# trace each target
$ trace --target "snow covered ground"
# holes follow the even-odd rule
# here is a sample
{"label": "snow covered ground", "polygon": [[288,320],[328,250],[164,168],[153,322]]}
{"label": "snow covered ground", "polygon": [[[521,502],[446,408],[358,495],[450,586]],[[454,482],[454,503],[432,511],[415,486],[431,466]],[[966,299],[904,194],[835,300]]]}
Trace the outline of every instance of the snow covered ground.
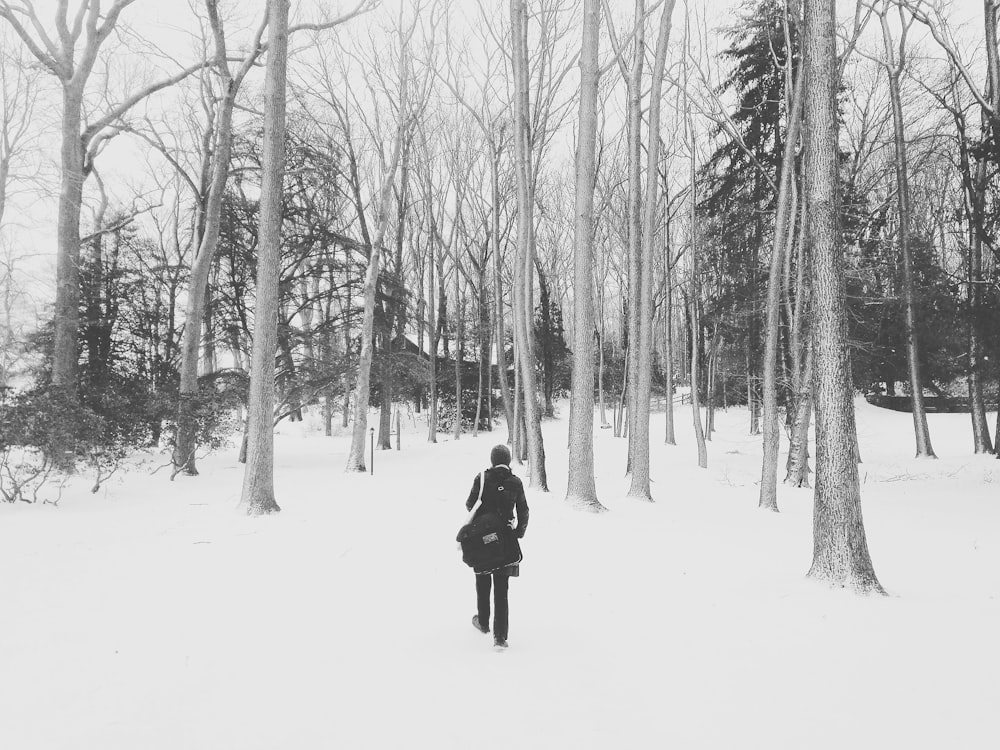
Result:
{"label": "snow covered ground", "polygon": [[804,580],[811,558],[811,491],[779,488],[780,515],[756,510],[760,439],[746,436],[746,411],[720,413],[707,471],[697,470],[688,407],[678,411],[678,446],[663,446],[661,413],[653,418],[654,504],[628,500],[622,473],[625,442],[597,430],[598,489],[611,512],[594,516],[566,508],[565,421],[544,425],[551,494],[528,493],[532,513],[521,577],[511,581],[510,650],[499,654],[468,622],[474,612],[473,575],[462,564],[453,542],[469,487],[495,440],[490,434],[426,445],[421,422],[404,424],[402,452],[376,452],[374,476],[343,474],[348,441],[284,427],[277,441],[276,485],[281,514],[249,519],[234,512],[243,472],[232,451],[206,459],[196,480],[135,471],[114,479],[95,497],[80,483],[57,506],[0,505],[0,747],[13,749],[476,748],[996,748],[1000,733],[1000,461],[972,455],[967,414],[929,416],[938,461],[913,461],[911,417],[859,403],[864,513],[875,569],[891,597],[862,598]]}

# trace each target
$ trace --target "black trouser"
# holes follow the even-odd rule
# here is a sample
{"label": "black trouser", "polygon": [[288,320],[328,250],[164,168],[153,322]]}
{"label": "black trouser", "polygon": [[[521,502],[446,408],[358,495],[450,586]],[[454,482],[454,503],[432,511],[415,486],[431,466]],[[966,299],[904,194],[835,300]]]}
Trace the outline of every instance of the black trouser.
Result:
{"label": "black trouser", "polygon": [[485,626],[489,626],[490,620],[490,602],[491,584],[495,583],[494,594],[494,613],[493,632],[495,637],[506,640],[508,635],[508,589],[509,575],[503,569],[492,574],[476,575],[477,604],[479,621]]}

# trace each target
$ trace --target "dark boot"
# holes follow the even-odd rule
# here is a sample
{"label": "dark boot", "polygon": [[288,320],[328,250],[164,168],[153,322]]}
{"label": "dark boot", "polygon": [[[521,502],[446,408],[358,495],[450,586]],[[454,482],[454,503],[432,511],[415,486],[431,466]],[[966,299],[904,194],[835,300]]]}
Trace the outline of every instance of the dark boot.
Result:
{"label": "dark boot", "polygon": [[472,623],[474,627],[482,633],[489,633],[489,627],[481,623],[478,615],[474,615],[472,619]]}

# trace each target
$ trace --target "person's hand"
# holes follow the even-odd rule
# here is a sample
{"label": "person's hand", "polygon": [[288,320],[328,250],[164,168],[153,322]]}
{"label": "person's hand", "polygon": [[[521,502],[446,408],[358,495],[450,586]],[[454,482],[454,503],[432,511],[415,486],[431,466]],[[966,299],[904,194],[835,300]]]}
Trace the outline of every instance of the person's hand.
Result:
{"label": "person's hand", "polygon": [[508,524],[511,530],[515,530],[517,526],[517,524],[516,520],[509,520]]}

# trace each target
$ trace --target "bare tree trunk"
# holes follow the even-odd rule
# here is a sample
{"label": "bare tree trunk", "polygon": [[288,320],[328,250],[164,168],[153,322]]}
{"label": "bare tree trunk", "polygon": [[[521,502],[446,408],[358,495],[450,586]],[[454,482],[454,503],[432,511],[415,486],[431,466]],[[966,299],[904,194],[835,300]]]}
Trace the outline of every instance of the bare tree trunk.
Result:
{"label": "bare tree trunk", "polygon": [[[763,453],[759,507],[778,512],[776,493],[780,430],[777,397],[777,352],[779,336],[779,313],[782,271],[790,252],[795,233],[794,176],[795,157],[802,103],[802,88],[804,77],[800,70],[788,108],[788,121],[778,193],[774,235],[767,292],[765,344],[763,367]],[[785,63],[790,67],[792,63],[790,55]]]}
{"label": "bare tree trunk", "polygon": [[366,472],[365,447],[367,428],[367,417],[370,394],[370,378],[374,344],[374,324],[375,296],[381,261],[381,255],[389,220],[389,205],[393,195],[393,185],[400,160],[407,123],[408,98],[407,93],[409,72],[407,46],[402,42],[400,52],[400,101],[397,115],[399,119],[390,159],[384,172],[377,212],[375,229],[363,291],[364,309],[362,327],[362,337],[355,391],[354,412],[354,422],[351,445],[346,468],[347,472]]}
{"label": "bare tree trunk", "polygon": [[665,444],[676,445],[675,430],[674,406],[673,402],[674,392],[673,312],[672,291],[672,271],[668,266],[665,287],[666,298],[665,303],[665,333],[664,374],[666,399],[665,410]]}
{"label": "bare tree trunk", "polygon": [[902,104],[900,89],[900,76],[904,68],[906,35],[910,23],[904,23],[897,57],[894,53],[887,17],[888,6],[883,6],[880,15],[884,43],[887,60],[884,65],[888,75],[890,102],[893,116],[896,163],[896,174],[899,246],[903,262],[903,274],[902,285],[905,314],[909,384],[911,395],[917,457],[936,457],[931,445],[924,403],[919,354],[920,350],[917,329],[915,295],[915,283],[910,242],[910,203],[907,155]]}
{"label": "bare tree trunk", "polygon": [[[345,280],[345,295],[342,310],[344,317],[344,350],[345,358],[349,357],[351,346],[351,328],[350,324],[351,312],[352,287],[349,272]],[[350,394],[351,394],[349,373],[345,370],[341,379],[343,391],[343,396],[341,404],[342,427],[346,429],[349,425],[350,407]]]}
{"label": "bare tree trunk", "polygon": [[437,309],[435,275],[436,261],[434,247],[433,231],[430,238],[429,252],[428,275],[429,276],[428,293],[430,298],[428,308],[428,318],[430,353],[429,360],[430,381],[429,386],[429,401],[427,414],[428,434],[427,441],[433,443],[437,443],[437,419],[438,415],[437,392],[437,360],[438,338],[436,315]]}
{"label": "bare tree trunk", "polygon": [[215,67],[222,95],[217,104],[214,116],[214,139],[211,157],[212,165],[211,179],[203,210],[203,220],[189,279],[181,353],[177,431],[172,462],[187,475],[198,475],[195,458],[197,425],[195,419],[198,395],[198,349],[202,336],[202,321],[207,305],[209,279],[221,229],[222,205],[230,167],[233,125],[232,118],[238,90],[257,55],[255,51],[245,60],[234,77],[230,71],[225,36],[216,0],[206,0],[206,7],[215,41]]}
{"label": "bare tree trunk", "polygon": [[[980,317],[982,313],[982,267],[983,263],[982,242],[975,229],[971,234],[968,262],[968,286],[967,301],[970,318],[968,326],[967,356],[968,368],[968,385],[970,412],[973,430],[974,450],[976,454],[994,453],[987,421],[982,373],[982,346],[980,328]],[[981,160],[980,165],[985,166],[985,160]],[[978,183],[983,185],[985,181]]]}
{"label": "bare tree trunk", "polygon": [[665,405],[665,444],[676,445],[675,434],[673,399],[674,390],[673,311],[673,266],[670,259],[671,251],[671,227],[666,180],[664,175],[664,231],[663,254],[664,284],[664,373],[666,400]]}
{"label": "bare tree trunk", "polygon": [[279,283],[281,249],[282,193],[285,153],[285,103],[289,0],[270,0],[268,7],[269,48],[267,55],[265,82],[265,105],[260,212],[260,230],[248,417],[247,462],[239,507],[249,515],[269,514],[280,510],[274,496],[273,477],[274,383],[279,303]]}
{"label": "bare tree trunk", "polygon": [[80,220],[84,174],[84,155],[79,136],[82,123],[82,81],[78,86],[68,82],[63,86],[62,99],[63,108],[61,124],[62,143],[61,148],[61,181],[57,225],[56,294],[54,316],[54,338],[52,368],[52,385],[73,390],[77,382],[79,310]]}
{"label": "bare tree trunk", "polygon": [[785,483],[793,487],[807,488],[811,487],[809,479],[810,470],[809,466],[808,433],[810,424],[812,408],[811,382],[812,378],[812,351],[807,346],[801,378],[800,389],[795,400],[796,410],[790,438]]}
{"label": "bare tree trunk", "polygon": [[636,446],[635,421],[638,415],[637,400],[640,396],[638,380],[642,365],[639,343],[642,235],[641,136],[642,110],[642,70],[645,57],[644,33],[645,23],[645,0],[635,0],[635,18],[632,66],[626,79],[627,101],[628,204],[627,209],[628,243],[628,328],[629,364],[626,368],[627,423],[628,447],[626,473],[630,474],[634,469]]}
{"label": "bare tree trunk", "polygon": [[[478,361],[476,408],[473,423],[473,438],[478,436],[482,414],[485,391],[484,352],[490,351],[484,340],[483,312],[484,308],[484,301],[483,296],[485,291],[482,267],[481,265],[478,281],[478,291],[476,304],[478,325],[476,331],[477,363]],[[489,366],[488,357],[485,366]]]}
{"label": "bare tree trunk", "polygon": [[520,378],[519,356],[516,333],[513,350],[514,368],[513,399],[514,403],[513,409],[515,422],[512,447],[514,459],[520,464],[526,459],[526,448],[524,444],[525,439],[522,428],[523,422],[523,396]]}
{"label": "bare tree trunk", "polygon": [[[986,154],[981,154],[977,161],[974,183],[970,187],[971,216],[968,305],[970,309],[968,349],[968,383],[970,411],[973,427],[974,447],[975,453],[992,453],[994,447],[991,441],[986,415],[982,371],[983,367],[982,332],[983,235],[985,220],[985,204],[989,181],[988,168],[990,160]],[[1000,154],[1000,49],[997,42],[997,17],[1000,10],[997,0],[984,0],[984,25],[987,59],[987,96],[994,115],[981,108],[981,131],[984,136],[992,130],[994,156]],[[968,172],[968,157],[963,136],[962,153],[965,171]],[[997,447],[1000,448],[1000,432],[996,432]],[[998,427],[1000,427],[1000,413],[998,413]]]}
{"label": "bare tree trunk", "polygon": [[581,73],[578,140],[576,158],[576,174],[573,336],[573,361],[569,426],[569,459],[567,501],[573,505],[591,511],[605,510],[597,496],[594,474],[593,437],[594,395],[593,331],[594,327],[593,273],[595,156],[597,125],[597,104],[599,77],[600,0],[585,0],[583,34],[581,53]]}
{"label": "bare tree trunk", "polygon": [[539,410],[531,329],[532,310],[531,295],[533,264],[532,252],[533,216],[532,197],[529,189],[530,173],[529,127],[527,106],[528,96],[527,18],[525,0],[511,0],[511,7],[514,48],[513,56],[515,85],[514,106],[514,134],[518,216],[518,255],[514,287],[515,307],[515,335],[519,338],[518,354],[520,375],[523,393],[527,444],[530,468],[530,487],[548,492]]}
{"label": "bare tree trunk", "polygon": [[393,387],[391,376],[387,376],[383,379],[382,388],[382,395],[379,413],[379,428],[377,440],[377,445],[380,450],[391,450],[391,429],[392,408],[394,396],[392,387]]}
{"label": "bare tree trunk", "polygon": [[462,367],[464,356],[464,311],[465,305],[464,298],[460,299],[459,280],[460,274],[458,252],[456,244],[455,255],[456,266],[454,270],[455,278],[455,315],[456,333],[454,358],[455,364],[454,370],[455,378],[455,414],[453,426],[453,440],[459,440],[462,432],[462,408],[463,404],[462,393]]}
{"label": "bare tree trunk", "polygon": [[627,400],[627,372],[630,365],[630,351],[627,346],[624,351],[623,374],[621,389],[619,395],[618,402],[615,408],[615,416],[614,437],[626,437],[625,415]]}
{"label": "bare tree trunk", "polygon": [[860,486],[851,433],[853,405],[845,333],[843,249],[839,236],[836,113],[837,65],[834,0],[805,0],[803,43],[806,98],[804,102],[805,196],[807,219],[806,241],[812,252],[813,344],[817,448],[814,520],[814,552],[809,577],[864,592],[884,592],[871,565],[861,511]]}
{"label": "bare tree trunk", "polygon": [[85,89],[103,45],[117,28],[120,15],[134,0],[117,0],[102,7],[99,0],[83,0],[70,19],[68,2],[56,3],[55,20],[59,38],[52,37],[44,30],[33,2],[26,0],[13,6],[8,2],[0,2],[0,15],[21,39],[40,65],[59,80],[62,91],[60,192],[57,222],[56,288],[52,374],[53,386],[68,389],[74,396],[77,383],[79,304],[80,217],[84,182],[101,147],[115,134],[114,124],[132,108],[152,95],[205,67],[205,63],[198,63],[175,74],[131,92],[120,101],[108,107],[92,122],[84,124],[83,109]]}
{"label": "bare tree trunk", "polygon": [[690,282],[689,313],[691,348],[689,380],[693,422],[697,448],[698,464],[700,468],[707,468],[707,450],[700,412],[699,385],[700,377],[700,356],[699,335],[701,326],[699,304],[700,293],[699,272],[699,246],[697,212],[697,158],[696,141],[687,89],[689,78],[687,57],[690,41],[690,32],[688,28],[685,38],[685,62],[683,67],[685,84],[684,99],[686,114],[684,121],[685,133],[690,154],[689,175],[690,180],[689,211],[689,229],[690,235],[688,265]]}
{"label": "bare tree trunk", "polygon": [[516,428],[511,390],[507,380],[505,346],[506,342],[501,278],[500,227],[499,163],[500,151],[498,146],[491,158],[491,237],[493,252],[494,312],[496,332],[496,354],[498,373],[498,380],[503,401],[508,434],[507,442],[513,445]]}
{"label": "bare tree trunk", "polygon": [[674,0],[666,0],[661,13],[651,84],[643,222],[639,235],[641,250],[639,261],[639,297],[637,327],[638,336],[635,359],[637,392],[633,401],[636,413],[632,423],[634,432],[631,436],[634,447],[632,453],[630,497],[651,500],[650,482],[649,433],[651,386],[651,376],[653,361],[652,308],[653,248],[656,225],[659,180],[658,176],[660,136],[660,106],[667,45],[669,38]]}
{"label": "bare tree trunk", "polygon": [[708,371],[706,381],[706,440],[711,440],[712,434],[715,430],[714,423],[716,403],[715,394],[716,378],[720,341],[720,332],[717,322],[713,329],[713,333],[709,347]]}
{"label": "bare tree trunk", "polygon": [[[690,378],[690,391],[693,422],[697,448],[698,464],[700,468],[707,468],[707,447],[700,412],[700,403],[698,382],[700,377],[700,355],[697,343],[697,332],[700,325],[700,318],[697,297],[698,293],[696,277],[698,272],[697,251],[692,242],[690,267],[692,271],[692,291],[689,316],[693,343],[690,362],[691,373]],[[696,231],[694,223],[691,231]]]}

